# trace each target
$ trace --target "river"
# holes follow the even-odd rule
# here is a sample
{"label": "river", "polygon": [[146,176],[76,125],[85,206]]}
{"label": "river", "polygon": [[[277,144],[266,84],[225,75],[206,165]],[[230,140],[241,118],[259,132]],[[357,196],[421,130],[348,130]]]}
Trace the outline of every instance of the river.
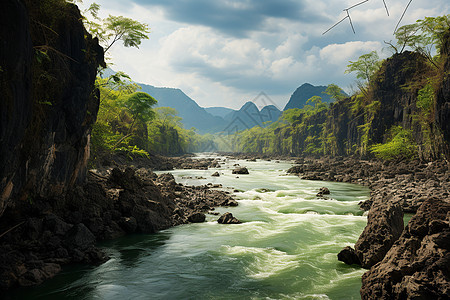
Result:
{"label": "river", "polygon": [[[244,223],[237,225],[222,225],[217,223],[218,216],[208,214],[206,223],[178,226],[153,235],[133,235],[100,244],[113,257],[105,264],[95,267],[66,267],[62,273],[39,287],[17,291],[12,295],[12,299],[360,299],[359,292],[363,269],[337,261],[337,253],[345,246],[355,244],[367,221],[357,202],[369,198],[369,188],[350,184],[301,180],[296,176],[286,176],[286,170],[293,164],[289,162],[262,161],[252,162],[229,159],[219,170],[221,177],[210,177],[218,169],[202,170],[177,170],[171,171],[178,182],[185,184],[222,184],[224,188],[230,187],[239,203],[238,207],[216,208],[217,213],[230,212]],[[234,163],[249,168],[250,175],[231,175]],[[327,186],[332,193],[327,200],[317,198],[316,194],[321,186]]]}

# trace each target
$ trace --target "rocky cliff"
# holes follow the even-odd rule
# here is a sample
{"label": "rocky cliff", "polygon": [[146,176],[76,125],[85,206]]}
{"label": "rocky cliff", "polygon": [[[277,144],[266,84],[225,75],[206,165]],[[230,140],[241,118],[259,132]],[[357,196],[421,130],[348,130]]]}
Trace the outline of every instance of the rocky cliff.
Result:
{"label": "rocky cliff", "polygon": [[0,216],[9,207],[32,201],[34,197],[55,197],[63,194],[77,182],[82,181],[85,176],[86,163],[89,156],[89,142],[91,126],[96,119],[99,103],[98,95],[94,85],[98,65],[104,65],[103,50],[85,29],[82,23],[82,17],[77,7],[62,0],[4,0],[0,12],[0,88],[1,94],[0,113]]}
{"label": "rocky cliff", "polygon": [[450,251],[450,234],[449,219],[450,203],[444,199],[430,198],[420,208],[417,213],[411,220],[396,243],[392,246],[383,259],[362,276],[361,299],[450,299],[450,293]]}
{"label": "rocky cliff", "polygon": [[[252,143],[264,145],[258,148],[252,147],[253,152],[303,156],[344,156],[353,155],[364,158],[373,157],[372,150],[374,145],[385,145],[393,140],[399,132],[406,137],[402,145],[406,149],[403,157],[415,156],[424,161],[431,161],[443,157],[450,158],[450,126],[450,83],[448,55],[448,39],[438,63],[434,66],[420,53],[407,51],[395,54],[383,62],[379,70],[374,74],[370,83],[358,94],[330,104],[328,108],[321,105],[298,112],[288,112],[289,125],[284,119],[278,123],[273,138],[269,138],[271,131]],[[245,146],[239,149],[245,152]]]}

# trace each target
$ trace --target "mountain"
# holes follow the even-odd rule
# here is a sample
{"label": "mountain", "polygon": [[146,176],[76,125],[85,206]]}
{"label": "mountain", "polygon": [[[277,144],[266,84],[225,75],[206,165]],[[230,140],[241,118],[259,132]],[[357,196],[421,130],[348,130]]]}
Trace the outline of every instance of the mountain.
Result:
{"label": "mountain", "polygon": [[252,128],[256,126],[260,126],[264,127],[266,124],[266,122],[274,122],[278,119],[282,112],[273,105],[269,105],[262,108],[261,111],[258,108],[254,103],[249,101],[244,104],[238,111],[233,111],[224,117],[227,122],[228,120],[227,130],[230,132],[243,130]]}
{"label": "mountain", "polygon": [[189,129],[195,127],[199,133],[211,133],[223,130],[227,125],[222,117],[210,114],[207,110],[201,107],[193,100],[184,93],[180,89],[155,87],[150,85],[138,83],[142,87],[142,91],[147,93],[153,97],[158,101],[157,107],[172,107],[178,111],[178,116],[182,118],[182,122],[185,128]]}
{"label": "mountain", "polygon": [[288,109],[295,108],[303,108],[306,104],[307,100],[314,96],[319,96],[322,98],[322,102],[331,103],[333,100],[329,95],[324,93],[328,86],[315,86],[308,83],[305,83],[298,88],[297,88],[295,92],[291,95],[290,99],[286,105],[284,111]]}
{"label": "mountain", "polygon": [[207,107],[209,108],[204,108],[207,112],[214,116],[222,117],[223,118],[227,115],[234,111],[236,110],[234,110],[229,108],[221,107]]}

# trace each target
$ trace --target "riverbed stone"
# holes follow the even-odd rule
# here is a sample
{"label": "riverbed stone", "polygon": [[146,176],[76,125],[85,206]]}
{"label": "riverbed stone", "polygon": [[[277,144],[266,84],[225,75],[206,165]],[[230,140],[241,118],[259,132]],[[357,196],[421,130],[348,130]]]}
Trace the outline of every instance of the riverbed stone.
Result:
{"label": "riverbed stone", "polygon": [[192,223],[200,223],[205,222],[206,218],[205,214],[200,212],[199,212],[191,214],[188,218],[188,221]]}
{"label": "riverbed stone", "polygon": [[236,168],[232,170],[232,174],[249,174],[249,172],[247,168],[245,167],[239,167],[241,168]]}
{"label": "riverbed stone", "polygon": [[218,223],[221,224],[241,224],[242,222],[233,216],[232,213],[226,212],[218,219]]}

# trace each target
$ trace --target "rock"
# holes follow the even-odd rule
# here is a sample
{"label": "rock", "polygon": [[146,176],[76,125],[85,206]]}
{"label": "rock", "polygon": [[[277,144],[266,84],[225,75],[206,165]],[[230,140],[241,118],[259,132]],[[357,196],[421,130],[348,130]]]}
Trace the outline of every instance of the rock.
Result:
{"label": "rock", "polygon": [[218,220],[218,223],[221,224],[241,224],[242,222],[240,221],[231,214],[232,213],[227,212],[221,216]]}
{"label": "rock", "polygon": [[69,247],[73,248],[86,249],[91,246],[94,245],[95,241],[95,237],[89,229],[82,223],[81,223],[74,226],[67,232],[65,240],[65,244]]}
{"label": "rock", "polygon": [[50,231],[57,235],[62,236],[63,236],[71,229],[73,225],[68,224],[59,217],[53,214],[49,214],[44,217],[44,227],[45,229]]}
{"label": "rock", "polygon": [[220,173],[216,171],[216,172],[211,175],[211,176],[216,177],[220,177]]}
{"label": "rock", "polygon": [[206,218],[205,214],[200,212],[199,212],[191,214],[188,218],[188,221],[192,223],[200,223],[205,222]]}
{"label": "rock", "polygon": [[[59,197],[85,179],[87,162],[89,155],[89,143],[92,125],[96,120],[99,104],[99,92],[94,83],[99,65],[105,66],[103,59],[103,50],[98,44],[98,39],[94,39],[84,28],[81,14],[75,5],[59,5],[57,14],[52,13],[52,7],[61,3],[57,1],[48,1],[45,7],[36,2],[25,3],[15,0],[4,0],[0,14],[3,26],[0,30],[0,67],[0,93],[2,97],[0,104],[0,167],[0,217],[7,206],[19,204],[30,194],[42,197]],[[53,51],[50,59],[42,64],[36,63],[36,45],[44,45]],[[54,33],[52,40],[42,33],[42,27]],[[28,20],[39,20],[41,26],[35,26]],[[46,79],[32,74],[45,74]],[[39,102],[50,101],[49,105]]]}
{"label": "rock", "polygon": [[232,171],[232,174],[249,174],[249,172],[247,168],[245,167],[239,167],[241,168],[237,168]]}
{"label": "rock", "polygon": [[60,265],[52,263],[47,263],[37,268],[35,268],[28,271],[18,279],[19,285],[25,287],[36,285],[41,283],[45,280],[53,277],[62,270],[61,269]]}
{"label": "rock", "polygon": [[450,235],[449,218],[450,204],[449,200],[443,200],[435,198],[430,198],[424,202],[403,232],[401,236],[388,252],[382,261],[374,266],[364,274],[362,280],[361,295],[362,299],[450,299],[450,282],[449,278],[450,264]]}
{"label": "rock", "polygon": [[361,265],[361,263],[355,251],[352,247],[348,246],[344,248],[343,248],[337,256],[338,256],[338,260],[350,265],[354,264]]}
{"label": "rock", "polygon": [[355,251],[361,263],[361,266],[365,268],[369,268],[381,261],[394,243],[400,236],[404,228],[403,217],[403,212],[400,204],[396,202],[392,202],[392,197],[387,198],[374,203],[369,211],[367,225],[355,245]]}
{"label": "rock", "polygon": [[319,193],[322,193],[324,195],[330,194],[330,190],[329,189],[325,187],[321,187],[319,191]]}
{"label": "rock", "polygon": [[292,174],[299,174],[304,172],[302,166],[295,166],[291,167],[291,168],[287,170],[287,173]]}
{"label": "rock", "polygon": [[318,197],[323,197],[325,195],[329,195],[330,193],[329,189],[325,187],[321,187],[319,190],[319,192],[315,195]]}
{"label": "rock", "polygon": [[220,206],[229,206],[233,207],[238,206],[238,202],[235,200],[230,198],[228,199],[227,199],[220,203]]}
{"label": "rock", "polygon": [[137,227],[137,222],[135,218],[133,217],[122,217],[119,224],[127,233],[132,233],[136,231]]}

